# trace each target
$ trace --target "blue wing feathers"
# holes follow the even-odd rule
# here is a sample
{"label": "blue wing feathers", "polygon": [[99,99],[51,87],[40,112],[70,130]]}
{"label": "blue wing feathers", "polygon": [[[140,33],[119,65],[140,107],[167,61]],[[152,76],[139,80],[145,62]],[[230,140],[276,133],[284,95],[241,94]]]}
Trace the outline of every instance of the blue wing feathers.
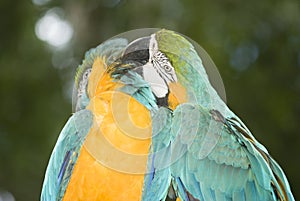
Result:
{"label": "blue wing feathers", "polygon": [[69,163],[71,155],[71,152],[69,151],[67,151],[64,158],[63,163],[59,172],[58,177],[58,185],[60,185],[65,172],[67,168],[67,164]]}
{"label": "blue wing feathers", "polygon": [[256,186],[254,181],[251,181],[247,182],[247,183],[245,187],[245,194],[246,200],[251,200],[255,201],[264,200],[271,200],[269,196],[269,199],[260,199],[259,195],[258,194]]}
{"label": "blue wing feathers", "polygon": [[212,191],[212,190],[209,186],[202,182],[201,182],[200,186],[203,196],[203,197],[205,201],[213,201],[217,200],[215,198],[214,191]]}
{"label": "blue wing feathers", "polygon": [[180,195],[181,199],[184,200],[189,201],[188,194],[187,196],[186,190],[180,178],[178,177],[175,178],[176,186],[177,187],[176,190],[177,190],[179,195]]}
{"label": "blue wing feathers", "polygon": [[92,124],[92,113],[87,110],[81,110],[74,114],[70,118],[61,132],[58,139],[53,151],[47,168],[42,190],[41,197],[41,201],[60,201],[63,197],[65,191],[70,178],[80,150],[84,140]]}
{"label": "blue wing feathers", "polygon": [[[208,110],[198,105],[186,104],[182,104],[172,113],[168,109],[163,108],[153,111],[152,120],[153,127],[152,150],[156,155],[152,163],[155,172],[152,177],[145,177],[152,180],[145,190],[143,195],[149,195],[156,200],[161,200],[166,196],[170,179],[172,177],[172,182],[176,195],[180,197],[182,201],[197,200],[206,201],[210,200],[215,201],[223,201],[230,200],[234,201],[271,200],[279,200],[278,195],[284,198],[284,191],[287,191],[287,196],[289,200],[294,200],[289,187],[286,177],[278,165],[268,154],[265,148],[254,139],[251,133],[245,135],[240,132],[249,132],[242,123],[240,125],[242,130],[237,129],[236,125],[232,126],[233,122],[227,123],[223,120],[215,120]],[[207,139],[213,134],[213,140],[207,143],[214,148],[207,148],[201,149],[201,146],[207,146],[202,140]],[[219,133],[210,134],[213,130],[210,127],[217,128]],[[280,189],[280,182],[276,180],[281,180],[284,186],[285,190]],[[171,166],[163,168],[162,164],[171,164]],[[149,200],[148,196],[143,196],[144,200]],[[201,151],[207,152],[204,155]],[[154,187],[159,185],[160,188]],[[234,121],[238,121],[237,117]]]}
{"label": "blue wing feathers", "polygon": [[246,201],[245,192],[243,188],[242,190],[233,192],[232,201]]}
{"label": "blue wing feathers", "polygon": [[231,201],[234,199],[232,199],[223,192],[222,192],[219,190],[215,190],[214,192],[215,196],[215,200],[218,201]]}
{"label": "blue wing feathers", "polygon": [[[194,106],[191,104],[182,104],[176,108],[173,114],[171,133],[174,137],[172,144],[172,157],[178,157],[176,161],[171,167],[171,176],[180,178],[181,184],[186,191],[196,198],[205,201],[209,200],[218,201],[231,200],[235,201],[252,200],[277,200],[276,193],[283,197],[284,191],[287,191],[289,200],[294,200],[292,195],[286,178],[283,172],[278,165],[268,154],[265,148],[254,139],[251,133],[243,135],[243,132],[249,132],[241,122],[241,129],[237,129],[238,124],[234,126],[231,126],[233,122],[228,123],[213,119],[208,110],[198,105]],[[208,127],[212,125],[218,129],[220,134],[214,134],[216,138],[209,144],[214,146],[211,150],[200,148],[205,145],[202,140],[210,136],[213,129]],[[284,183],[285,190],[281,190],[277,177]],[[186,197],[179,192],[181,199],[186,201]],[[206,154],[198,153],[202,150],[206,151]],[[181,158],[179,152],[184,152]],[[212,124],[211,121],[219,121]],[[237,117],[234,121],[238,121]],[[192,145],[190,143],[192,138]]]}
{"label": "blue wing feathers", "polygon": [[170,169],[166,166],[170,161],[171,156],[170,153],[170,148],[169,146],[171,141],[170,128],[171,111],[169,109],[161,107],[158,110],[152,111],[152,127],[153,132],[152,143],[149,156],[147,167],[149,173],[145,175],[142,199],[144,201],[160,200],[164,200],[167,196],[169,188],[171,182]]}

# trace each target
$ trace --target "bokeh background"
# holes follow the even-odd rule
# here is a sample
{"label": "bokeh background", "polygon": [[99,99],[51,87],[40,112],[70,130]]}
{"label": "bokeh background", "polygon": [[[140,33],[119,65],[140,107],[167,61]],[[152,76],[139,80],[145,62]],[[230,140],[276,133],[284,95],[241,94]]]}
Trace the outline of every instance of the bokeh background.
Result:
{"label": "bokeh background", "polygon": [[51,152],[60,131],[71,113],[71,99],[73,79],[76,68],[81,61],[86,50],[119,33],[133,29],[149,27],[161,27],[174,30],[188,36],[199,43],[209,53],[219,70],[226,88],[228,104],[244,121],[252,131],[258,140],[264,144],[272,155],[281,165],[287,175],[296,198],[300,199],[300,160],[299,156],[300,138],[299,134],[300,126],[300,5],[299,0],[254,0],[250,1],[224,0],[203,1],[181,0],[82,0],[73,1],[43,0],[22,1],[0,0],[0,7],[0,175],[0,201],[38,201],[46,166]]}

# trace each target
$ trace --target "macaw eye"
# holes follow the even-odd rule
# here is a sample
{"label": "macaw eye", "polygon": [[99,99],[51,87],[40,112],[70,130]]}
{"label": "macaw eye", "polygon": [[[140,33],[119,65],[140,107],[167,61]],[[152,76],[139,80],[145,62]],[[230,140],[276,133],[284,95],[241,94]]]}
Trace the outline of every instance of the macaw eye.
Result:
{"label": "macaw eye", "polygon": [[169,72],[173,69],[168,65],[164,65],[163,67],[166,72]]}
{"label": "macaw eye", "polygon": [[91,71],[91,69],[87,69],[89,70],[86,70],[83,76],[83,79],[87,79]]}
{"label": "macaw eye", "polygon": [[91,72],[91,68],[88,68],[84,73],[82,76],[80,83],[79,81],[78,93],[78,97],[80,97],[85,93],[86,93],[88,81],[89,76]]}

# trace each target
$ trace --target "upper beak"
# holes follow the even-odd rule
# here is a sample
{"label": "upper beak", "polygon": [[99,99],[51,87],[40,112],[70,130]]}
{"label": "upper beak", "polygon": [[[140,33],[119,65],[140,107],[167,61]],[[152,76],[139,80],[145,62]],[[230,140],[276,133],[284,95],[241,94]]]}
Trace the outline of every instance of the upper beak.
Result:
{"label": "upper beak", "polygon": [[127,63],[134,62],[132,63],[137,63],[140,65],[145,65],[149,60],[149,45],[150,37],[141,37],[143,38],[139,38],[131,42],[126,48],[123,54],[122,61],[123,62]]}

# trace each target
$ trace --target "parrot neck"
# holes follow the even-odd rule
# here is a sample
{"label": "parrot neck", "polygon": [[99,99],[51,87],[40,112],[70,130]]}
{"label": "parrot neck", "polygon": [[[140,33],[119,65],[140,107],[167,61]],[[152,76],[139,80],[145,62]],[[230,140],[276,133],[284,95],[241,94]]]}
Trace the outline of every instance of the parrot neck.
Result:
{"label": "parrot neck", "polygon": [[208,78],[207,73],[203,74],[205,71],[201,72],[193,72],[182,74],[178,74],[179,82],[183,87],[186,91],[186,102],[188,102],[198,104],[209,109],[215,109],[224,112],[224,114],[231,113],[227,106],[224,102],[220,97],[216,91],[212,86]]}

